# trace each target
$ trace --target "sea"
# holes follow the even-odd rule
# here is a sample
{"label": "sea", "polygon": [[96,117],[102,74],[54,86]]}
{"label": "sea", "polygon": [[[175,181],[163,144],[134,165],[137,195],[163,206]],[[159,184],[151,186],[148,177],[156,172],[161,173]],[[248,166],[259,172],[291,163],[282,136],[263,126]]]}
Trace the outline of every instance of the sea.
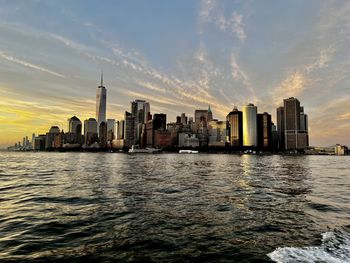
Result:
{"label": "sea", "polygon": [[308,156],[205,154],[165,154],[80,153],[29,152],[0,152],[0,262],[281,262],[286,263],[315,262],[350,263],[350,156]]}

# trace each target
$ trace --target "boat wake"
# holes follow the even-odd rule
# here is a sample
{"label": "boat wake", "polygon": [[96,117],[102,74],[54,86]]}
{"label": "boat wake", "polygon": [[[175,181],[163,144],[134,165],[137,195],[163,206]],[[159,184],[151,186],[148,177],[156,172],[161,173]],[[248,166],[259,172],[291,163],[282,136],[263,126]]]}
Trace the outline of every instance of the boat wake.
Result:
{"label": "boat wake", "polygon": [[327,232],[322,234],[322,245],[318,246],[297,248],[291,247],[278,248],[272,252],[266,255],[275,262],[282,263],[299,263],[304,262],[317,263],[321,262],[326,263],[350,263],[350,235],[346,233],[338,231],[333,232]]}

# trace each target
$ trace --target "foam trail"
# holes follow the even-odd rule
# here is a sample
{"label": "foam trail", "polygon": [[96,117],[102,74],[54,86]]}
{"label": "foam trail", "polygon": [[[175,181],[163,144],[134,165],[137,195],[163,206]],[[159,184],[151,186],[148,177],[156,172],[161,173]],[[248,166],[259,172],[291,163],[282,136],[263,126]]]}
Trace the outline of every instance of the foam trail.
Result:
{"label": "foam trail", "polygon": [[300,262],[317,263],[321,262],[328,263],[350,263],[350,238],[349,234],[344,233],[337,231],[333,232],[327,232],[322,234],[322,246],[308,247],[298,248],[290,247],[278,248],[272,252],[266,255],[273,261],[279,263],[302,263]]}

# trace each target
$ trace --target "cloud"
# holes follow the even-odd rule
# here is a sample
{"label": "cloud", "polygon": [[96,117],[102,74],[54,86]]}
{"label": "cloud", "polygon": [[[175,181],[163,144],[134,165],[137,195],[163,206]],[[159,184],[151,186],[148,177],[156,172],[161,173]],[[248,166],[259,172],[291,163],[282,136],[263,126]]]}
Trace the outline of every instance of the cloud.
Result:
{"label": "cloud", "polygon": [[[317,73],[319,70],[327,68],[329,63],[332,61],[334,55],[337,51],[333,46],[329,46],[329,47],[321,49],[316,56],[312,57],[312,61],[306,64],[288,75],[278,86],[273,89],[272,94],[274,101],[275,105],[281,104],[283,99],[289,97],[296,97],[301,95],[308,88],[313,88],[317,81],[312,75],[313,73]],[[333,73],[329,75],[334,75]],[[337,78],[336,82],[339,80]],[[323,81],[323,85],[325,84]]]}
{"label": "cloud", "polygon": [[[329,116],[325,119],[334,126],[343,127],[348,118],[348,112],[331,108],[331,113],[323,112],[322,107],[329,101],[340,103],[335,98],[343,97],[348,90],[348,77],[350,56],[348,51],[350,31],[350,5],[346,2],[335,2],[304,4],[305,8],[313,8],[306,19],[301,12],[299,21],[305,22],[305,27],[296,30],[290,23],[290,18],[286,15],[286,21],[280,21],[282,8],[278,4],[266,19],[266,12],[273,10],[269,5],[256,3],[256,12],[250,20],[250,12],[253,2],[204,0],[200,2],[200,7],[197,14],[193,40],[188,40],[188,46],[180,57],[172,57],[165,63],[151,52],[148,46],[140,44],[138,51],[132,46],[123,46],[123,39],[128,44],[138,38],[122,39],[123,34],[115,34],[117,27],[104,27],[101,21],[91,16],[83,18],[72,10],[72,15],[76,14],[81,24],[73,23],[74,28],[55,30],[55,26],[46,25],[45,31],[40,30],[30,23],[14,24],[3,22],[8,18],[2,18],[0,26],[2,38],[0,45],[0,59],[4,59],[2,65],[5,69],[13,63],[23,66],[15,77],[13,71],[5,76],[1,83],[10,84],[20,93],[15,96],[26,98],[21,101],[5,101],[1,106],[12,111],[0,113],[0,119],[6,119],[9,115],[14,116],[19,123],[23,121],[28,124],[26,133],[42,125],[47,129],[52,121],[65,126],[67,117],[74,114],[85,117],[94,116],[94,80],[93,75],[103,69],[106,74],[106,81],[108,92],[108,117],[121,116],[124,110],[130,108],[129,99],[143,98],[150,101],[154,112],[161,110],[172,116],[178,112],[200,108],[206,108],[210,103],[216,118],[224,118],[232,108],[232,104],[242,104],[249,100],[272,113],[285,97],[294,96],[299,98],[309,114],[313,142],[320,138],[322,132],[315,131],[328,129],[322,122],[325,118],[319,112]],[[25,101],[32,101],[38,104],[22,106],[12,105]],[[34,78],[36,71],[48,73],[40,79]],[[281,31],[291,33],[292,38],[284,39],[281,35]],[[62,25],[70,26],[70,18],[64,17],[65,21]],[[31,51],[30,59],[25,56],[29,46]],[[52,114],[45,116],[40,113],[53,110]],[[292,13],[295,5],[291,4],[288,14]],[[73,35],[76,29],[81,30],[82,34]],[[343,128],[338,128],[338,134],[344,134]],[[70,72],[70,76],[65,76],[61,73]],[[20,126],[13,125],[13,132]],[[35,126],[35,121],[41,122],[39,126]],[[10,123],[5,130],[10,132]],[[42,61],[53,61],[48,65]],[[33,120],[30,128],[29,117]],[[44,123],[43,118],[51,118]],[[33,70],[28,74],[27,67]],[[18,116],[27,117],[25,121]],[[54,72],[49,65],[54,65]],[[177,66],[171,63],[176,60]]]}
{"label": "cloud", "polygon": [[232,52],[231,57],[230,63],[231,67],[231,73],[232,79],[236,81],[240,81],[249,92],[252,97],[252,101],[255,100],[256,100],[256,96],[255,91],[251,82],[247,74],[239,65],[237,61],[236,57]]}
{"label": "cloud", "polygon": [[6,54],[2,51],[0,51],[0,57],[6,60],[23,66],[26,67],[44,72],[61,78],[67,78],[64,75],[48,69],[41,66],[36,65],[31,63],[14,57]]}
{"label": "cloud", "polygon": [[232,74],[232,78],[237,81],[241,81],[246,85],[250,85],[248,76],[245,73],[240,67],[238,64],[234,54],[231,54],[231,64]]}
{"label": "cloud", "polygon": [[158,86],[149,82],[143,82],[141,81],[137,83],[139,84],[139,85],[144,88],[154,91],[156,91],[164,93],[166,92],[166,89],[162,88],[163,87],[158,87]]}
{"label": "cloud", "polygon": [[[224,3],[219,1],[209,0],[202,0],[199,11],[199,23],[201,27],[207,24],[214,24],[217,28],[223,32],[228,32],[237,38],[242,42],[248,37],[245,31],[245,27],[244,20],[245,18],[243,14],[239,13],[235,10],[227,17],[225,14],[226,8]],[[204,30],[200,27],[200,34],[203,34]]]}
{"label": "cloud", "polygon": [[294,72],[287,76],[287,78],[282,81],[273,91],[272,96],[273,96],[275,105],[280,105],[283,100],[284,99],[290,97],[296,97],[301,94],[305,87],[307,83],[307,81],[305,77],[301,72],[297,71]]}
{"label": "cloud", "polygon": [[217,26],[220,30],[225,32],[228,31],[232,32],[239,40],[243,42],[246,38],[247,36],[244,27],[243,18],[244,20],[243,14],[240,14],[235,11],[231,14],[231,18],[227,18],[221,13],[215,20],[215,22]]}
{"label": "cloud", "polygon": [[211,22],[212,20],[212,13],[214,10],[217,4],[217,1],[213,0],[202,0],[200,6],[199,16],[200,20],[202,23],[207,22]]}
{"label": "cloud", "polygon": [[342,121],[346,120],[350,120],[350,112],[346,113],[340,115],[336,117],[336,120]]}
{"label": "cloud", "polygon": [[324,68],[328,66],[328,62],[330,62],[332,58],[332,56],[336,51],[336,49],[334,47],[330,46],[330,47],[320,50],[318,57],[316,57],[315,61],[305,66],[305,71],[308,73],[310,73],[318,69],[320,69]]}
{"label": "cloud", "polygon": [[147,100],[151,102],[154,102],[165,105],[173,105],[173,106],[177,105],[182,104],[174,100],[163,97],[156,96],[150,95],[143,93],[136,92],[132,91],[127,91],[126,94],[134,98],[138,98]]}
{"label": "cloud", "polygon": [[350,137],[349,131],[350,125],[349,121],[350,119],[350,113],[348,107],[350,99],[349,95],[339,98],[333,99],[324,104],[320,107],[314,107],[310,109],[309,116],[309,120],[311,128],[312,128],[310,133],[316,145],[320,143],[327,145],[331,145],[337,143],[348,144]]}

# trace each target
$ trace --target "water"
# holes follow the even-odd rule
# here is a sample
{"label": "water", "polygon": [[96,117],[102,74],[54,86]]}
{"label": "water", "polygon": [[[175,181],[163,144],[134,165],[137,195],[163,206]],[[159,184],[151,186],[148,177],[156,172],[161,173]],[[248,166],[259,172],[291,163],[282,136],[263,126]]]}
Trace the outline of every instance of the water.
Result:
{"label": "water", "polygon": [[269,156],[200,154],[196,155],[163,154],[153,155],[134,155],[99,153],[19,153],[1,152],[0,157],[0,262],[274,262],[350,262],[350,156],[340,157],[328,156]]}

